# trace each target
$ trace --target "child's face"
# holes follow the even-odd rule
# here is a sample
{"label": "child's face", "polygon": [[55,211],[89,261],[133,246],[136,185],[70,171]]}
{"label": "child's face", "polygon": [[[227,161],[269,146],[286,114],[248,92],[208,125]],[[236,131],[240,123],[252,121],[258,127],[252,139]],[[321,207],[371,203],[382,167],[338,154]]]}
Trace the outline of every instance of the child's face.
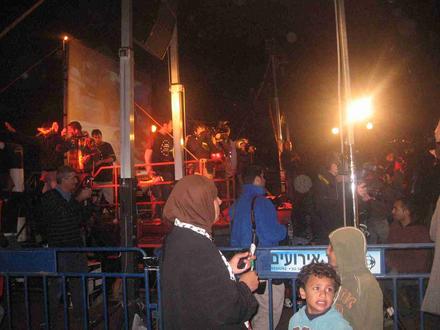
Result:
{"label": "child's face", "polygon": [[304,289],[300,288],[300,292],[301,298],[307,300],[307,310],[309,314],[320,314],[324,312],[331,307],[335,293],[334,286],[334,280],[330,278],[326,277],[318,277],[314,275],[309,277]]}

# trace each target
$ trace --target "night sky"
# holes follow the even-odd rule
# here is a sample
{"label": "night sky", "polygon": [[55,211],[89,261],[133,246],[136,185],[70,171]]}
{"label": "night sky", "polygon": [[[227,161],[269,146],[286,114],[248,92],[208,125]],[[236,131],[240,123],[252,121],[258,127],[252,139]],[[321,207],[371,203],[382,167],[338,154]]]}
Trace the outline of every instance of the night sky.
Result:
{"label": "night sky", "polygon": [[[292,136],[299,150],[326,150],[337,145],[337,138],[330,134],[330,128],[337,125],[337,67],[334,10],[333,1],[319,0],[188,0],[179,2],[178,13],[181,78],[186,90],[187,121],[202,120],[213,125],[220,119],[231,121],[234,137],[249,136],[262,157],[268,159],[276,155],[271,150],[274,145],[268,109],[272,92],[271,73],[265,75],[269,59],[268,40],[274,45],[273,50],[279,59],[278,82],[281,110],[287,115]],[[374,120],[375,128],[371,133],[358,127],[358,141],[367,145],[377,140],[385,142],[397,137],[408,137],[430,135],[440,115],[440,1],[351,0],[345,2],[353,96],[374,95],[376,112]],[[120,1],[53,1],[48,0],[0,40],[1,54],[1,89],[60,44],[61,35],[67,33],[116,60],[120,41]],[[62,76],[60,55],[55,53],[0,94],[1,119],[10,121],[22,131],[32,135],[40,123],[48,119],[61,119],[62,107]],[[167,62],[157,59],[135,45],[136,68],[151,73],[153,80],[153,109],[159,113],[169,111]],[[145,41],[156,18],[160,1],[133,0],[134,10],[134,38]],[[2,30],[37,1],[4,0],[1,5],[0,25]]]}

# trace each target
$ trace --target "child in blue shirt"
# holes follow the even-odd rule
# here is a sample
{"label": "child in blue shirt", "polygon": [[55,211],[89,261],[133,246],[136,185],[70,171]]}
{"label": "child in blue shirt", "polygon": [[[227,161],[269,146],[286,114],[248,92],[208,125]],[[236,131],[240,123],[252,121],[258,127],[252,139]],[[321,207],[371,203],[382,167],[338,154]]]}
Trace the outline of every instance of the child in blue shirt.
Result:
{"label": "child in blue shirt", "polygon": [[302,299],[306,299],[306,306],[302,307],[298,312],[293,315],[289,322],[288,330],[353,330],[349,324],[336,309],[332,306],[335,295],[340,285],[340,279],[335,270],[329,264],[323,263],[312,263],[303,267],[298,275],[299,291]]}

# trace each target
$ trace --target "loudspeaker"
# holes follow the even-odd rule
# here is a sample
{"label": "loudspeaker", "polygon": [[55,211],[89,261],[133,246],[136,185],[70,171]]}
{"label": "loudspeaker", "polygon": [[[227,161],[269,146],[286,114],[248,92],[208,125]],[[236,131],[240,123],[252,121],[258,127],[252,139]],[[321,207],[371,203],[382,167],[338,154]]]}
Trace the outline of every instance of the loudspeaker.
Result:
{"label": "loudspeaker", "polygon": [[174,1],[162,1],[159,10],[158,17],[144,45],[147,51],[154,56],[155,56],[162,60],[166,53],[169,46],[171,40],[174,27],[176,23],[176,19],[175,10],[177,7]]}

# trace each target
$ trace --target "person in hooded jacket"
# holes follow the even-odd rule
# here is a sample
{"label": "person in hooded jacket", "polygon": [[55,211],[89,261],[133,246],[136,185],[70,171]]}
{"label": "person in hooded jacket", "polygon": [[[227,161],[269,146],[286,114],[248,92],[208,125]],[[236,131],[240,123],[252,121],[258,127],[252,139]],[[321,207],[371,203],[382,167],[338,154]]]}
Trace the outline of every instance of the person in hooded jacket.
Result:
{"label": "person in hooded jacket", "polygon": [[354,330],[378,330],[383,329],[383,294],[376,279],[371,273],[366,264],[366,240],[362,231],[354,227],[342,227],[331,232],[329,236],[330,243],[327,250],[328,261],[336,270],[341,279],[341,285],[335,299],[334,306],[350,324]]}
{"label": "person in hooded jacket", "polygon": [[[176,184],[170,195],[164,208],[164,216],[166,220],[172,222],[174,226],[166,238],[163,248],[160,267],[161,271],[161,294],[162,316],[165,329],[243,329],[245,323],[256,312],[257,302],[251,293],[258,288],[258,277],[254,271],[248,271],[250,267],[250,257],[248,252],[238,253],[228,262],[212,241],[211,233],[213,224],[219,214],[221,201],[217,196],[217,189],[211,179],[198,175],[191,175],[183,178]],[[238,269],[239,260],[246,259],[244,268]],[[235,274],[241,274],[238,282],[235,278]]]}

